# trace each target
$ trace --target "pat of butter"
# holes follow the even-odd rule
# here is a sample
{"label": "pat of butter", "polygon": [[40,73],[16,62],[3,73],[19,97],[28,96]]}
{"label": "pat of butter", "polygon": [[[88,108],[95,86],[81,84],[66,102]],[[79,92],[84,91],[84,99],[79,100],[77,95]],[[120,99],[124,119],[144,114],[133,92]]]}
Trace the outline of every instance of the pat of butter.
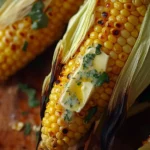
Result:
{"label": "pat of butter", "polygon": [[[91,95],[95,86],[93,85],[95,84],[90,81],[80,80],[80,83],[78,83],[78,79],[80,78],[80,74],[78,73],[84,73],[85,71],[82,66],[82,63],[80,66],[73,75],[66,87],[60,99],[60,102],[62,106],[66,109],[70,110],[71,111],[80,112],[83,107],[84,107]],[[101,52],[101,54],[95,56],[94,61],[93,59],[92,69],[94,69],[98,71],[98,72],[102,72],[106,71],[107,66],[108,62],[109,56],[107,55],[103,52]],[[95,53],[95,48],[90,48],[85,55],[89,53]],[[89,68],[90,69],[91,65]]]}

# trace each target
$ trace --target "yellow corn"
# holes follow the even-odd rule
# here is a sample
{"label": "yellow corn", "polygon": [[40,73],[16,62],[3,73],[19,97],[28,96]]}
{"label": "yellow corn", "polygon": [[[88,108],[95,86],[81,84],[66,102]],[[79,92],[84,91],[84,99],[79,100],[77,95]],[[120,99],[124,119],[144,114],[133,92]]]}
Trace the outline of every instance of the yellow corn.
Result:
{"label": "yellow corn", "polygon": [[[69,62],[62,67],[61,75],[57,77],[57,81],[54,83],[53,87],[49,96],[49,101],[46,106],[45,115],[42,120],[41,139],[42,137],[39,148],[41,150],[65,150],[79,141],[85,134],[89,129],[91,125],[100,115],[107,106],[111,96],[117,79],[128,58],[129,55],[136,41],[144,15],[147,9],[147,4],[144,4],[142,0],[135,1],[129,0],[117,0],[113,2],[109,0],[98,0],[95,10],[95,23],[88,32],[86,37],[80,46],[73,58],[69,60]],[[94,44],[98,44],[102,45],[101,50],[109,55],[109,60],[108,65],[106,71],[110,79],[109,83],[105,83],[101,86],[96,88],[94,92],[84,107],[79,113],[75,112],[72,118],[68,123],[63,116],[66,112],[65,108],[61,104],[60,106],[59,100],[65,87],[72,75],[79,66],[81,62],[79,58],[84,55],[88,47]],[[98,109],[95,115],[87,124],[84,120],[88,114],[89,110],[97,105]]]}
{"label": "yellow corn", "polygon": [[24,66],[30,61],[36,57],[39,54],[49,45],[60,38],[65,29],[65,27],[68,22],[68,21],[72,15],[76,12],[83,1],[84,0],[75,0],[77,1],[71,0],[52,0],[45,13],[46,13],[49,19],[49,23],[47,27],[42,29],[33,30],[31,27],[31,18],[26,16],[23,20],[15,22],[14,24],[10,25],[4,29],[0,30],[0,82],[5,80],[11,75]]}
{"label": "yellow corn", "polygon": [[143,142],[143,146],[138,149],[139,150],[149,150],[150,148],[150,135],[149,138],[145,141]]}

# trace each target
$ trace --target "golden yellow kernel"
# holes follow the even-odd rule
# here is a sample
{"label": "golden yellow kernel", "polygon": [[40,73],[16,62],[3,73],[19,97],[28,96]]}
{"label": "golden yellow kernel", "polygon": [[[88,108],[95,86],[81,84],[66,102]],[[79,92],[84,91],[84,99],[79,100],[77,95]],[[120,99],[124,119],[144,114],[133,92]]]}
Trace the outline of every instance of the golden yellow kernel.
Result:
{"label": "golden yellow kernel", "polygon": [[124,9],[123,8],[123,4],[120,2],[114,2],[114,8],[120,10]]}
{"label": "golden yellow kernel", "polygon": [[70,140],[66,135],[63,139],[64,142],[68,144],[69,144]]}
{"label": "golden yellow kernel", "polygon": [[63,145],[65,143],[61,140],[57,140],[57,144],[59,145]]}
{"label": "golden yellow kernel", "polygon": [[93,41],[93,40],[89,38],[89,39],[86,40],[84,44],[85,47],[88,47],[92,45]]}
{"label": "golden yellow kernel", "polygon": [[114,22],[116,21],[116,17],[112,15],[110,15],[108,19],[109,21]]}
{"label": "golden yellow kernel", "polygon": [[115,36],[111,34],[109,35],[108,36],[108,40],[113,43],[115,43],[117,40]]}
{"label": "golden yellow kernel", "polygon": [[131,15],[128,17],[128,21],[132,24],[134,25],[138,25],[139,21],[138,22],[138,17]]}
{"label": "golden yellow kernel", "polygon": [[120,14],[120,16],[119,14],[116,18],[116,20],[121,23],[126,23],[127,22],[127,18],[124,16]]}
{"label": "golden yellow kernel", "polygon": [[112,16],[116,16],[119,15],[119,10],[115,9],[111,9],[110,13]]}
{"label": "golden yellow kernel", "polygon": [[122,31],[121,29],[121,36],[125,38],[128,38],[130,36],[130,32],[126,31],[128,30],[123,29]]}
{"label": "golden yellow kernel", "polygon": [[98,39],[96,39],[92,42],[95,44],[102,44],[102,41]]}
{"label": "golden yellow kernel", "polygon": [[57,123],[52,123],[51,126],[52,131],[54,132],[58,132],[59,131],[59,127]]}
{"label": "golden yellow kernel", "polygon": [[102,32],[104,35],[108,35],[109,33],[109,28],[108,27],[104,27],[102,28]]}
{"label": "golden yellow kernel", "polygon": [[137,38],[139,33],[138,32],[135,28],[131,33],[131,35],[136,38]]}
{"label": "golden yellow kernel", "polygon": [[61,132],[57,132],[56,135],[57,140],[58,139],[62,139],[63,138],[63,134]]}
{"label": "golden yellow kernel", "polygon": [[139,17],[141,15],[137,12],[139,11],[132,11],[131,14],[137,17]]}
{"label": "golden yellow kernel", "polygon": [[116,64],[117,66],[122,68],[124,66],[124,62],[120,60],[116,60]]}
{"label": "golden yellow kernel", "polygon": [[123,52],[119,54],[118,58],[122,61],[126,61],[128,57],[128,55],[124,52]]}
{"label": "golden yellow kernel", "polygon": [[55,115],[51,115],[53,116],[49,116],[51,117],[49,118],[51,122],[56,123],[57,121],[57,117]]}
{"label": "golden yellow kernel", "polygon": [[118,54],[119,53],[122,51],[122,47],[117,43],[115,43],[113,47],[113,51]]}
{"label": "golden yellow kernel", "polygon": [[110,52],[110,57],[113,59],[117,59],[118,58],[117,54],[113,51]]}
{"label": "golden yellow kernel", "polygon": [[142,15],[144,18],[146,11],[146,7],[147,6],[143,5],[139,7],[138,6],[137,10],[141,16]]}
{"label": "golden yellow kernel", "polygon": [[64,9],[70,9],[71,7],[71,5],[66,1],[65,3],[64,1],[62,7],[64,7]]}
{"label": "golden yellow kernel", "polygon": [[135,38],[131,36],[131,38],[130,36],[127,40],[127,42],[130,46],[134,46],[134,45],[136,41],[136,39]]}
{"label": "golden yellow kernel", "polygon": [[96,32],[91,32],[90,34],[90,38],[93,39],[97,39],[98,37],[98,33]]}
{"label": "golden yellow kernel", "polygon": [[124,46],[126,43],[126,39],[124,39],[124,38],[120,36],[117,40],[117,43],[121,45],[122,46]]}
{"label": "golden yellow kernel", "polygon": [[134,27],[131,23],[128,22],[124,24],[125,29],[129,31],[129,32],[133,31]]}
{"label": "golden yellow kernel", "polygon": [[142,1],[140,0],[134,0],[133,3],[135,6],[141,6],[142,5]]}
{"label": "golden yellow kernel", "polygon": [[5,60],[5,55],[4,54],[0,54],[0,63],[4,62]]}
{"label": "golden yellow kernel", "polygon": [[98,38],[103,42],[107,40],[107,36],[105,34],[101,33],[98,35]]}
{"label": "golden yellow kernel", "polygon": [[108,41],[104,42],[104,44],[105,48],[110,49],[114,48],[113,47],[113,43],[111,41]]}
{"label": "golden yellow kernel", "polygon": [[96,25],[94,28],[94,31],[99,33],[100,31],[101,33],[102,27],[100,25]]}
{"label": "golden yellow kernel", "polygon": [[130,13],[127,9],[122,9],[120,12],[120,14],[126,17],[127,17],[131,14]]}
{"label": "golden yellow kernel", "polygon": [[127,44],[123,46],[123,51],[128,54],[129,53],[131,52],[132,48],[130,45]]}

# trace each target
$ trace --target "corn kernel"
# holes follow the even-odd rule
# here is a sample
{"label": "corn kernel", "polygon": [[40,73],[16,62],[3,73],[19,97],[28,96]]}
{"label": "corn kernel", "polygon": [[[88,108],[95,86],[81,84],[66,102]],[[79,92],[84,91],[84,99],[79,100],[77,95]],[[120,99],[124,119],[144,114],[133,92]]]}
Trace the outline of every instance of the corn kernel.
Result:
{"label": "corn kernel", "polygon": [[121,33],[122,37],[127,38],[130,36],[130,33],[126,30],[125,29],[121,31]]}
{"label": "corn kernel", "polygon": [[124,46],[126,43],[126,39],[124,39],[124,38],[120,36],[117,40],[117,43],[121,45],[122,46]]}
{"label": "corn kernel", "polygon": [[123,46],[123,51],[126,53],[130,53],[132,49],[133,48],[129,45],[127,44]]}
{"label": "corn kernel", "polygon": [[106,41],[104,44],[105,47],[109,49],[112,49],[113,47],[113,43],[109,41]]}
{"label": "corn kernel", "polygon": [[125,22],[125,26],[124,24],[126,31],[127,29],[130,33],[134,28],[134,27],[131,23],[127,22],[126,24]]}
{"label": "corn kernel", "polygon": [[146,6],[143,5],[139,7],[138,6],[137,11],[138,11],[140,15],[145,16],[146,10]]}
{"label": "corn kernel", "polygon": [[118,22],[123,23],[127,22],[127,18],[120,14],[120,15],[117,16],[116,19]]}
{"label": "corn kernel", "polygon": [[109,35],[108,36],[108,40],[113,43],[115,43],[117,40],[115,36],[111,34]]}
{"label": "corn kernel", "polygon": [[139,33],[138,32],[135,28],[131,33],[131,35],[136,38],[137,38]]}
{"label": "corn kernel", "polygon": [[123,8],[123,4],[120,2],[114,2],[114,8],[118,10],[122,10]]}
{"label": "corn kernel", "polygon": [[127,9],[122,9],[120,12],[120,14],[126,17],[127,17],[131,14],[130,13]]}
{"label": "corn kernel", "polygon": [[124,62],[119,60],[116,60],[116,64],[117,66],[122,68],[124,66]]}
{"label": "corn kernel", "polygon": [[136,39],[135,38],[131,36],[131,38],[130,36],[127,40],[127,42],[130,46],[134,46],[134,45],[136,41]]}
{"label": "corn kernel", "polygon": [[136,16],[130,15],[128,18],[128,20],[131,24],[136,25],[138,25],[138,18]]}
{"label": "corn kernel", "polygon": [[122,61],[126,61],[128,57],[128,55],[124,52],[123,52],[119,54],[118,58]]}
{"label": "corn kernel", "polygon": [[112,51],[110,53],[110,57],[114,59],[117,59],[118,57],[116,53]]}
{"label": "corn kernel", "polygon": [[115,9],[111,9],[110,14],[113,16],[118,16],[119,14],[119,10]]}

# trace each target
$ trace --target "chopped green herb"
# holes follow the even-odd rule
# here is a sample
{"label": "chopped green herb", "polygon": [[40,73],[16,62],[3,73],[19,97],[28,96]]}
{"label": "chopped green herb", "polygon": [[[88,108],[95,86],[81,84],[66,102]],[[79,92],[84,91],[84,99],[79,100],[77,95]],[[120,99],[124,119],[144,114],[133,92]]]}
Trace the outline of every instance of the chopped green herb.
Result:
{"label": "chopped green herb", "polygon": [[29,88],[28,85],[24,84],[21,84],[21,82],[18,86],[21,91],[25,92],[28,96],[28,105],[33,108],[34,107],[35,107],[39,106],[40,102],[36,99],[36,90],[32,88]]}
{"label": "chopped green herb", "polygon": [[71,121],[73,113],[73,112],[67,109],[66,110],[64,114],[64,120],[68,122]]}
{"label": "chopped green herb", "polygon": [[30,134],[31,132],[31,124],[30,123],[26,123],[24,127],[24,135],[26,136]]}
{"label": "chopped green herb", "polygon": [[96,55],[100,55],[101,54],[101,50],[100,50],[102,46],[99,44],[96,46],[96,52],[95,50]]}
{"label": "chopped green herb", "polygon": [[40,131],[36,131],[35,133],[37,143],[40,135]]}
{"label": "chopped green herb", "polygon": [[82,82],[80,80],[79,82],[78,80],[77,85],[80,86]]}
{"label": "chopped green herb", "polygon": [[88,54],[83,57],[83,69],[88,69],[88,67],[92,65],[92,61],[93,61],[96,55],[94,54],[88,53],[90,54]]}
{"label": "chopped green herb", "polygon": [[97,110],[97,106],[93,107],[89,110],[87,115],[84,119],[85,124],[86,123],[89,123],[93,116],[96,114]]}
{"label": "chopped green herb", "polygon": [[45,14],[43,10],[44,8],[44,3],[40,0],[38,0],[33,6],[31,12],[27,15],[31,18],[32,22],[32,29],[36,29],[34,30],[44,28],[48,26],[49,19],[47,15]]}
{"label": "chopped green herb", "polygon": [[107,73],[105,72],[104,72],[100,75],[99,75],[95,84],[95,86],[100,86],[104,83],[106,82],[107,84],[109,81],[109,77]]}
{"label": "chopped green herb", "polygon": [[0,0],[0,9],[5,2],[5,0]]}
{"label": "chopped green herb", "polygon": [[78,99],[74,93],[72,94],[70,94],[72,92],[68,91],[70,90],[66,91],[69,92],[69,95],[70,93],[69,97],[64,104],[67,104],[71,109],[74,105],[79,104],[79,100]]}
{"label": "chopped green herb", "polygon": [[29,42],[25,41],[23,46],[22,49],[24,51],[26,51],[28,47],[28,43]]}
{"label": "chopped green herb", "polygon": [[30,113],[26,111],[23,111],[22,114],[24,116],[28,115]]}

